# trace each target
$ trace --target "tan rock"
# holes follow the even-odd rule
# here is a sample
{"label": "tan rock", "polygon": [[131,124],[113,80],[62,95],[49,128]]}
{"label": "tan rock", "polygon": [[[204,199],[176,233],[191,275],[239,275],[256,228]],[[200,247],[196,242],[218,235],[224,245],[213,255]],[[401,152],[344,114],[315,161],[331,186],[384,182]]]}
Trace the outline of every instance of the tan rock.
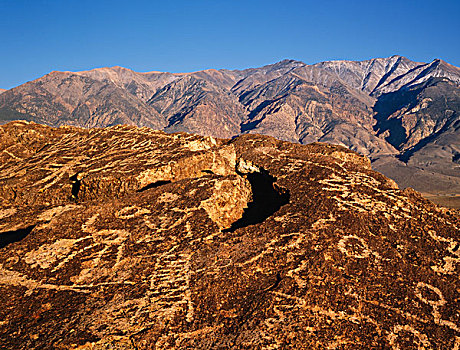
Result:
{"label": "tan rock", "polygon": [[368,348],[383,349],[424,348],[455,349],[460,346],[459,283],[460,255],[460,218],[455,212],[435,206],[412,189],[401,191],[388,179],[371,169],[367,159],[343,147],[317,143],[304,146],[257,135],[247,135],[231,140],[213,139],[189,134],[168,134],[135,127],[112,127],[104,129],[50,128],[31,123],[15,123],[0,127],[1,149],[13,154],[0,167],[0,345],[6,349],[200,349],[247,348],[286,349]]}

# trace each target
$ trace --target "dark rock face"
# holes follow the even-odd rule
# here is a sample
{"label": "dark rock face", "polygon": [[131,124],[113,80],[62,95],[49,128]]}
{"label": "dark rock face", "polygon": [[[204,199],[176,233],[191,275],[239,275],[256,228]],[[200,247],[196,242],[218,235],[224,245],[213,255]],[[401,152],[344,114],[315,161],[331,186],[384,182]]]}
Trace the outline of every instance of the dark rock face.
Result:
{"label": "dark rock face", "polygon": [[415,62],[400,56],[362,61],[332,61],[309,65],[299,61],[287,60],[262,67],[243,70],[210,70],[180,74],[155,72],[139,73],[121,67],[103,68],[80,72],[53,72],[41,78],[0,94],[0,124],[15,120],[28,120],[53,126],[70,125],[84,127],[103,127],[122,124],[145,126],[168,132],[188,132],[217,137],[228,138],[241,134],[252,133],[269,135],[282,140],[304,144],[318,141],[342,145],[370,157],[375,168],[396,180],[403,187],[410,186],[424,192],[443,195],[460,194],[460,171],[454,160],[460,151],[457,146],[459,142],[460,69],[438,59],[428,63]]}
{"label": "dark rock face", "polygon": [[174,349],[206,348],[275,349],[294,348],[315,349],[458,349],[460,345],[460,283],[458,277],[460,261],[460,219],[455,212],[435,206],[411,189],[400,191],[392,181],[371,169],[369,160],[342,147],[324,144],[298,145],[259,135],[245,135],[230,141],[184,134],[168,134],[143,128],[117,126],[104,129],[52,128],[17,121],[0,127],[0,305],[0,344],[7,349]]}

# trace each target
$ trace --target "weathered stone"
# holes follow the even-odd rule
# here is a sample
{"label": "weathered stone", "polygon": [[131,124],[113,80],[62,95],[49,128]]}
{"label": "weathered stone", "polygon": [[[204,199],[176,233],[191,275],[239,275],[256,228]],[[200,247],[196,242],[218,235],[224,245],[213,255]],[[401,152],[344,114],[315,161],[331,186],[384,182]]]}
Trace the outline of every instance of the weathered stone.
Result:
{"label": "weathered stone", "polygon": [[460,217],[453,211],[439,208],[412,190],[399,190],[392,181],[371,169],[368,159],[339,146],[313,144],[304,146],[257,135],[246,135],[230,141],[184,134],[167,134],[142,128],[120,126],[103,129],[53,128],[20,122],[0,127],[1,140],[0,187],[0,347],[8,349],[184,349],[196,348],[285,349],[289,348],[320,349],[458,349],[460,345],[460,283],[458,276],[460,261]]}

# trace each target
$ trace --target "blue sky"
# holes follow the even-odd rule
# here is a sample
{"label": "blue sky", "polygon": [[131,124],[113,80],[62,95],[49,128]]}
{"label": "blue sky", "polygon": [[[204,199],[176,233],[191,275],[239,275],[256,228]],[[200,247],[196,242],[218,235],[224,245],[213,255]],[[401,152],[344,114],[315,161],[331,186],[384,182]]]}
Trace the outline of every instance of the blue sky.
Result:
{"label": "blue sky", "polygon": [[0,88],[10,88],[39,77],[53,70],[84,70],[98,67],[119,65],[139,71],[162,71],[181,72],[212,68],[226,68],[233,69],[262,66],[288,57],[310,63],[335,59],[359,60],[400,54],[417,61],[428,61],[439,57],[460,67],[460,0],[379,1],[273,0],[182,0],[156,1],[132,0],[128,1],[68,0],[0,0]]}

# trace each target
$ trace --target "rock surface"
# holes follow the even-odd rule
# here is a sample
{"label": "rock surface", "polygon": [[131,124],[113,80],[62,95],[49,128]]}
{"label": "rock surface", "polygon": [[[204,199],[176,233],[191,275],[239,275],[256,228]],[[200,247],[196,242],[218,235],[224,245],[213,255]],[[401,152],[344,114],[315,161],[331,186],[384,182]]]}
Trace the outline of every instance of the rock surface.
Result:
{"label": "rock surface", "polygon": [[239,134],[254,133],[269,135],[283,140],[305,144],[317,141],[342,145],[370,157],[376,169],[395,179],[401,187],[410,186],[424,192],[443,195],[460,194],[459,143],[460,69],[438,59],[428,63],[414,62],[400,55],[363,61],[331,61],[310,65],[295,60],[286,60],[267,66],[242,70],[210,70],[177,74],[157,72],[139,73],[122,67],[102,68],[80,72],[55,72],[0,94],[0,124],[13,120],[23,119],[54,126],[69,125],[85,127],[102,127],[121,124],[145,126],[169,132],[189,132],[218,137],[229,138]]}
{"label": "rock surface", "polygon": [[204,349],[288,349],[459,349],[460,345],[460,219],[457,213],[435,206],[412,190],[399,190],[393,181],[372,170],[368,159],[344,148],[320,143],[305,146],[279,141],[268,136],[246,135],[229,141],[186,134],[169,134],[144,128],[117,126],[104,129],[54,128],[23,122],[13,122],[0,127],[0,345],[7,349]]}

